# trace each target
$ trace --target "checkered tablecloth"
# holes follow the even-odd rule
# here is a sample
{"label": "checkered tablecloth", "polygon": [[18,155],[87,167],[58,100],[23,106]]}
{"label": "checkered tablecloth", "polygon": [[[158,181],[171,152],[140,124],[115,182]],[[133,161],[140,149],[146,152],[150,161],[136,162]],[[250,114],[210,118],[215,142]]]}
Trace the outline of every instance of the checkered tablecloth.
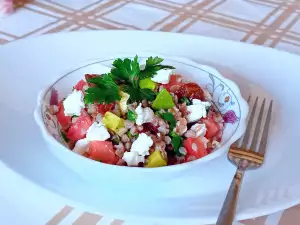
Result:
{"label": "checkered tablecloth", "polygon": [[[90,30],[121,29],[152,30],[156,31],[181,32],[210,36],[268,46],[300,54],[300,0],[55,0],[49,1],[43,0],[29,1],[14,0],[14,13],[0,19],[0,46],[12,41],[34,36],[59,32]],[[121,219],[108,219],[104,216],[82,212],[69,206],[66,206],[51,217],[46,224],[51,225],[65,224],[84,225],[104,224],[119,225],[125,223]],[[300,205],[287,210],[270,215],[250,220],[237,222],[236,225],[300,225]],[[0,16],[5,12],[9,13],[7,6],[11,0],[0,0]]]}

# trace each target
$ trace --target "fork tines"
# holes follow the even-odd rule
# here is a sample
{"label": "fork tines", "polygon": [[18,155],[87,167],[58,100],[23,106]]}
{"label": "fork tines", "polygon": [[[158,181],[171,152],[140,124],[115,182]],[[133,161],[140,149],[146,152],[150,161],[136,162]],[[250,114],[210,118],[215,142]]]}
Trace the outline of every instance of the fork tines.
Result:
{"label": "fork tines", "polygon": [[[273,101],[270,102],[268,110],[264,124],[263,117],[266,103],[266,99],[264,99],[258,108],[258,97],[256,97],[255,101],[250,114],[247,127],[244,136],[235,142],[230,149],[229,154],[231,160],[238,158],[239,160],[244,159],[252,162],[256,164],[262,164],[266,148],[267,143],[267,139],[270,125]],[[257,118],[254,124],[257,107],[259,111]],[[251,98],[249,95],[248,103],[250,102]],[[263,125],[263,130],[261,133],[261,128]],[[239,143],[242,142],[242,144]],[[254,128],[254,133],[253,131]],[[236,161],[238,160],[233,160]]]}

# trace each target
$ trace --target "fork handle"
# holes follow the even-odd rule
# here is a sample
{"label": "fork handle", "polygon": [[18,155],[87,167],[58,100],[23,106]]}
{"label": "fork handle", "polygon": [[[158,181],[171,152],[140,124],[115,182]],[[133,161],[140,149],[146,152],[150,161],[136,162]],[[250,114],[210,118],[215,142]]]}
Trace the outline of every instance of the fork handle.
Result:
{"label": "fork handle", "polygon": [[245,170],[240,168],[238,168],[234,176],[227,194],[220,213],[217,221],[216,225],[232,225],[235,215],[236,207],[239,193],[241,185]]}

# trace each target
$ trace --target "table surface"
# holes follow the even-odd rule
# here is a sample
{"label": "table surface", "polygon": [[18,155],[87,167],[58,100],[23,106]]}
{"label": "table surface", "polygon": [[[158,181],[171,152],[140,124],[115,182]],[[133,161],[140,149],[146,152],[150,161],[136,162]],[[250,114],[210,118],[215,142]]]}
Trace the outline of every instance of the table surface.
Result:
{"label": "table surface", "polygon": [[[300,55],[300,0],[99,0],[38,0],[34,1],[26,0],[15,0],[15,13],[0,19],[0,46],[13,41],[39,35],[60,32],[114,29],[125,29],[146,30],[190,33],[228,39],[272,47],[295,53]],[[112,225],[130,224],[121,220],[80,211],[69,206],[65,206],[61,203],[53,202],[47,205],[43,202],[22,202],[23,210],[8,199],[6,194],[6,200],[1,201],[1,206],[5,205],[5,211],[1,210],[1,218],[17,225],[37,224],[58,225],[70,224],[79,225],[91,225],[95,224]],[[236,222],[235,225],[298,225],[300,220],[300,204],[290,209],[262,217],[244,221]],[[19,220],[14,214],[27,215],[36,213],[37,208],[41,214],[34,219],[29,221]],[[6,0],[0,0],[0,13],[1,11],[1,2]]]}

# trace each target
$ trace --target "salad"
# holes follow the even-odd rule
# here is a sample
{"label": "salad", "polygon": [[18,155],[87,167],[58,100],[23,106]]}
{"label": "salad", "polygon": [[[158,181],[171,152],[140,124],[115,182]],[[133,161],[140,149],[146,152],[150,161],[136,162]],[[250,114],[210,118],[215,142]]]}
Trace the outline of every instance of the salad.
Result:
{"label": "salad", "polygon": [[61,128],[61,134],[72,151],[83,156],[99,162],[123,166],[140,167],[159,167],[184,163],[204,157],[220,146],[224,124],[222,116],[213,104],[211,96],[207,90],[203,89],[197,84],[188,80],[184,76],[176,74],[174,66],[162,64],[163,59],[159,57],[150,57],[141,65],[137,56],[132,59],[128,58],[115,60],[109,73],[101,74],[85,74],[85,78],[79,81],[73,88],[72,92],[51,110],[56,116]]}

